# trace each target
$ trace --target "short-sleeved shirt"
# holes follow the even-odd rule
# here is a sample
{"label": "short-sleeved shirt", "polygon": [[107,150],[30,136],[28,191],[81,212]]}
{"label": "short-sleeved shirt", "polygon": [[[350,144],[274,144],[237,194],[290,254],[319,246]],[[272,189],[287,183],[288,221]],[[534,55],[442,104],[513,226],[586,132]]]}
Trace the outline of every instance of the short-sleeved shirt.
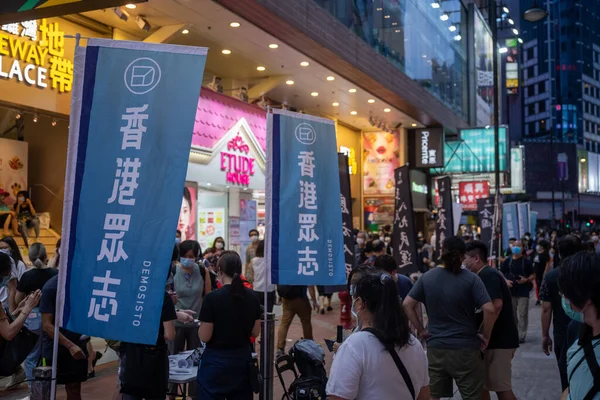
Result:
{"label": "short-sleeved shirt", "polygon": [[[518,331],[513,314],[512,299],[509,288],[505,280],[497,270],[491,267],[486,266],[477,274],[484,284],[491,300],[502,299],[502,308],[493,328],[492,334],[488,345],[488,349],[515,349],[519,347],[519,340]],[[478,309],[477,327],[480,327],[483,321],[483,313]]]}
{"label": "short-sleeved shirt", "polygon": [[[337,352],[332,365],[327,385],[327,395],[348,399],[364,400],[379,399],[407,399],[412,398],[410,392],[392,357],[377,338],[370,332],[355,332],[345,340]],[[402,362],[406,366],[417,396],[421,389],[429,384],[428,364],[426,355],[419,341],[412,336],[408,345],[395,349]]]}
{"label": "short-sleeved shirt", "polygon": [[29,294],[37,290],[41,290],[44,286],[47,281],[59,273],[57,270],[52,268],[44,268],[42,269],[34,268],[24,273],[18,283],[17,288],[18,291],[25,294]]}
{"label": "short-sleeved shirt", "polygon": [[[11,258],[11,274],[9,280],[10,281],[14,279],[20,280],[23,275],[27,270],[24,263],[20,261],[16,262]],[[9,297],[8,299],[9,292],[8,288],[9,287],[5,286],[0,288],[0,301],[5,309],[9,309]]]}
{"label": "short-sleeved shirt", "polygon": [[561,301],[561,297],[558,285],[559,268],[556,268],[549,271],[545,276],[542,283],[539,294],[541,301],[550,303],[551,305],[553,316],[553,330],[555,341],[563,339],[571,319],[567,316],[562,307]]}
{"label": "short-sleeved shirt", "polygon": [[[178,298],[176,308],[183,310],[190,310],[194,311],[196,316],[199,314],[202,307],[204,288],[204,278],[198,265],[195,263],[190,273],[188,273],[179,265],[177,265],[175,274],[173,278],[173,286]],[[176,321],[175,324],[176,327],[195,327],[195,325],[186,324]]]}
{"label": "short-sleeved shirt", "polygon": [[213,323],[213,332],[211,340],[206,344],[208,348],[223,349],[241,349],[250,345],[250,337],[256,320],[260,319],[260,303],[258,298],[252,290],[244,287],[243,299],[237,298],[231,291],[231,285],[225,285],[221,289],[212,292],[205,297],[200,314],[199,319],[202,322]]}
{"label": "short-sleeved shirt", "polygon": [[542,253],[535,253],[532,257],[532,262],[533,266],[536,276],[536,280],[541,281],[543,278],[545,272],[546,266],[550,260],[549,252],[544,252]]}
{"label": "short-sleeved shirt", "polygon": [[[572,400],[584,399],[589,391],[591,390],[594,383],[593,377],[585,357],[584,349],[577,342],[570,347],[567,356],[567,372],[569,379],[569,399]],[[597,361],[600,360],[600,336],[595,336],[592,341],[591,344],[594,350],[595,357]],[[600,400],[600,392],[593,397],[593,400]]]}
{"label": "short-sleeved shirt", "polygon": [[482,281],[477,275],[463,268],[457,275],[441,267],[437,267],[422,275],[409,293],[410,297],[425,304],[429,320],[428,329],[431,336],[427,343],[427,347],[446,349],[478,349],[481,344],[476,326],[475,309],[491,301]]}
{"label": "short-sleeved shirt", "polygon": [[522,277],[528,278],[530,276],[534,273],[533,267],[530,261],[524,257],[515,260],[511,257],[506,259],[502,265],[501,271],[507,279],[514,283],[511,289],[511,295],[514,297],[528,297],[532,287],[529,282],[518,285],[517,281]]}
{"label": "short-sleeved shirt", "polygon": [[413,284],[411,280],[406,276],[401,274],[397,274],[398,279],[396,283],[397,287],[398,295],[401,300],[401,301],[408,296],[409,293],[413,286]]}
{"label": "short-sleeved shirt", "polygon": [[164,345],[165,343],[163,322],[173,321],[177,319],[176,311],[170,296],[166,292],[164,293],[163,302],[161,316],[161,322],[159,327],[159,331],[156,345],[159,346]]}

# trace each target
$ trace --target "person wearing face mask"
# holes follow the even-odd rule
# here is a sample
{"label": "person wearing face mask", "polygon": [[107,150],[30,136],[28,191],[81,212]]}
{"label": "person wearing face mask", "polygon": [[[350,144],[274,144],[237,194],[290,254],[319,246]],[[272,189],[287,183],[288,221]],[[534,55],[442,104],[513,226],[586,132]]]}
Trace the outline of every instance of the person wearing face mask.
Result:
{"label": "person wearing face mask", "polygon": [[571,345],[567,352],[567,365],[568,387],[561,398],[573,400],[586,399],[600,400],[600,368],[599,364],[600,356],[600,256],[584,252],[580,252],[570,257],[565,259],[560,268],[558,282],[562,295],[561,303],[565,312],[581,324],[578,341]]}
{"label": "person wearing face mask", "polygon": [[519,342],[524,344],[527,334],[529,310],[529,298],[532,287],[532,283],[535,278],[535,273],[531,262],[525,257],[521,241],[515,241],[512,247],[512,256],[504,261],[501,266],[501,271],[505,277],[508,285],[511,289],[513,307],[513,311],[516,316],[519,332]]}
{"label": "person wearing face mask", "polygon": [[178,229],[179,230],[176,230],[175,244],[178,245],[181,243],[182,237],[182,231]]}
{"label": "person wearing face mask", "polygon": [[391,244],[392,242],[392,238],[391,234],[387,234],[384,236],[385,254],[392,256],[392,248]]}
{"label": "person wearing face mask", "polygon": [[360,264],[360,260],[362,256],[362,253],[366,245],[366,236],[365,232],[359,231],[356,236],[355,255],[357,265]]}
{"label": "person wearing face mask", "polygon": [[534,268],[535,274],[535,282],[536,296],[537,300],[536,305],[540,306],[540,298],[539,293],[543,279],[544,275],[549,271],[552,266],[552,261],[549,252],[549,243],[541,239],[536,246],[535,253],[532,254],[531,259]]}
{"label": "person wearing face mask", "polygon": [[246,271],[245,276],[248,277],[248,273],[247,270],[250,264],[252,259],[256,256],[256,251],[259,241],[259,233],[257,229],[253,229],[249,231],[249,237],[251,241],[250,245],[246,248],[245,261],[245,267]]}
{"label": "person wearing face mask", "polygon": [[223,238],[221,237],[217,237],[214,241],[212,246],[215,250],[215,254],[217,257],[218,258],[225,249],[225,242]]}
{"label": "person wearing face mask", "polygon": [[33,227],[35,234],[35,240],[39,240],[40,230],[40,222],[38,217],[36,216],[36,212],[30,199],[27,191],[20,191],[17,195],[17,203],[15,203],[13,211],[15,212],[16,216],[13,220],[13,229],[15,236],[22,236],[26,247],[29,247],[28,240],[28,229]]}
{"label": "person wearing face mask", "polygon": [[400,305],[395,283],[389,274],[379,272],[363,274],[357,282],[352,301],[352,314],[362,322],[362,328],[348,337],[338,349],[332,365],[326,389],[328,398],[332,400],[403,399],[415,399],[420,400],[429,399],[429,383],[427,357],[420,342],[411,335],[407,318]]}

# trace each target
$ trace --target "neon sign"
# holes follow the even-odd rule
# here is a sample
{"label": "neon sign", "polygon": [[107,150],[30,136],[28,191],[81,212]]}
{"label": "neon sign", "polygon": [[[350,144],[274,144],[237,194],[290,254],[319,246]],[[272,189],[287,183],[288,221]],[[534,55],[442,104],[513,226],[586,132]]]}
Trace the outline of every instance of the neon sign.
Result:
{"label": "neon sign", "polygon": [[239,134],[237,136],[229,141],[227,145],[227,151],[221,151],[221,170],[226,173],[226,182],[232,184],[244,186],[248,186],[250,183],[250,177],[254,175],[255,171],[255,158],[248,156],[250,149]]}

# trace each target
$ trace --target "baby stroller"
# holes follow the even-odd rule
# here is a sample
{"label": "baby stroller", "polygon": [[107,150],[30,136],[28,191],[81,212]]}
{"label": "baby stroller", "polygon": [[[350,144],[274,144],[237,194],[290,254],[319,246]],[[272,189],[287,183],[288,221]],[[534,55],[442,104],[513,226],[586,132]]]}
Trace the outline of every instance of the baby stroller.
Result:
{"label": "baby stroller", "polygon": [[327,376],[325,368],[325,355],[322,348],[318,344],[312,340],[302,339],[295,343],[288,355],[284,355],[277,358],[275,367],[281,384],[284,389],[287,387],[282,374],[287,371],[291,371],[294,376],[294,380],[287,391],[282,395],[282,400],[326,400],[326,392]]}

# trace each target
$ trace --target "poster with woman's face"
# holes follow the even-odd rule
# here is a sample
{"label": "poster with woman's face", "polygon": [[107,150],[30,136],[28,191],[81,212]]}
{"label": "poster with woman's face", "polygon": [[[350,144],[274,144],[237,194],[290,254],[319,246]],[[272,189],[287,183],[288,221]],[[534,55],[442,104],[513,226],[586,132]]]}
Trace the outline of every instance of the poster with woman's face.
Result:
{"label": "poster with woman's face", "polygon": [[179,219],[178,226],[178,230],[182,233],[181,241],[190,240],[197,240],[197,232],[196,219],[195,217],[197,213],[197,183],[193,182],[186,182],[184,188]]}
{"label": "poster with woman's face", "polygon": [[363,166],[364,176],[364,194],[393,194],[394,190],[394,170],[399,167],[399,161],[398,157],[399,143],[397,132],[388,132],[383,131],[364,133],[364,162]]}

